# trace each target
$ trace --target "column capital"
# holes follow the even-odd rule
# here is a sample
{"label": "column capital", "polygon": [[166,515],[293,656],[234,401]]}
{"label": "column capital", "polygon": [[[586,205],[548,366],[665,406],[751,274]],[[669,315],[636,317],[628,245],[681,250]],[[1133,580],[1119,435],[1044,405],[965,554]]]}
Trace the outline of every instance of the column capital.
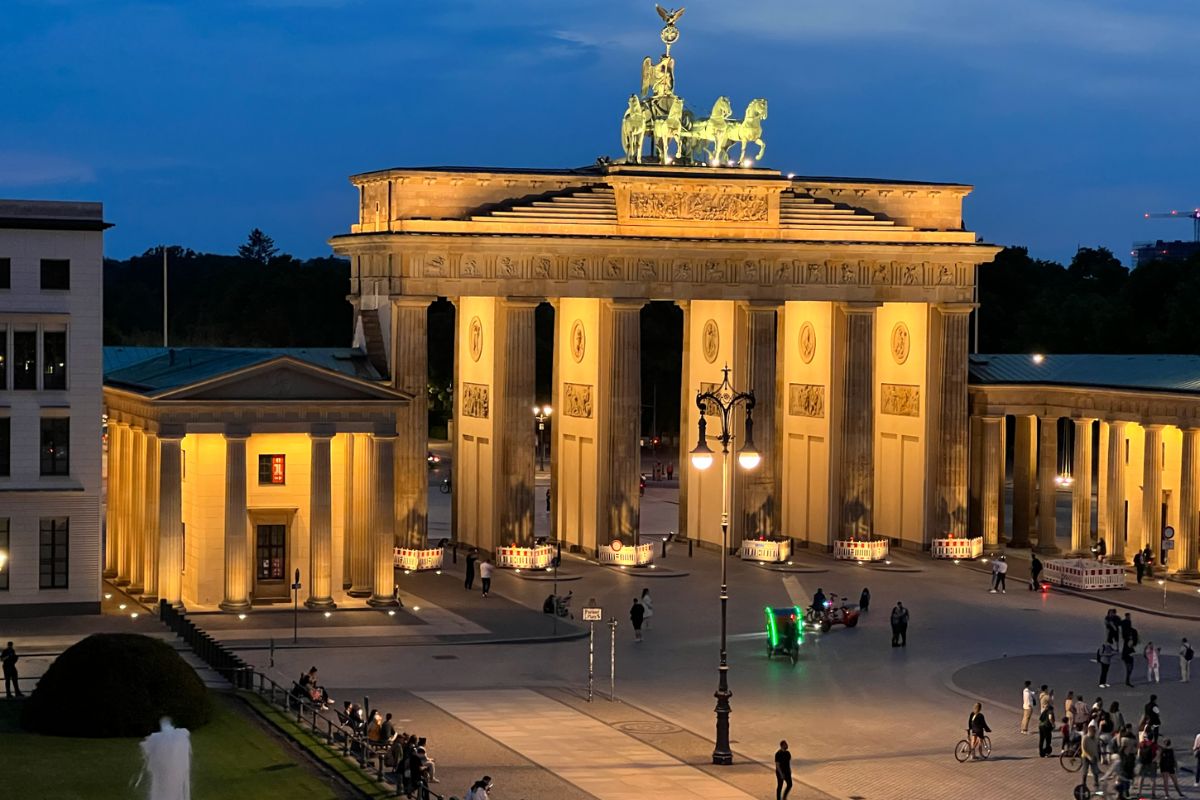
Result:
{"label": "column capital", "polygon": [[1146,431],[1160,432],[1169,426],[1162,423],[1140,423],[1140,426]]}
{"label": "column capital", "polygon": [[505,306],[511,308],[535,308],[545,301],[545,297],[514,296],[506,296],[499,299]]}
{"label": "column capital", "polygon": [[319,439],[330,440],[336,435],[336,426],[331,423],[314,423],[310,428],[309,435],[310,439],[317,440]]}
{"label": "column capital", "polygon": [[618,309],[635,310],[639,310],[648,304],[648,300],[643,298],[621,297],[607,298],[603,302],[611,308]]}
{"label": "column capital", "polygon": [[1005,419],[1005,415],[987,414],[982,415],[977,415],[975,416],[984,423],[997,424],[1003,424]]}
{"label": "column capital", "polygon": [[414,295],[397,295],[393,294],[388,297],[393,306],[409,307],[426,308],[438,299],[434,296]]}
{"label": "column capital", "polygon": [[975,310],[979,307],[980,303],[950,302],[936,303],[932,304],[938,311],[944,314],[968,314]]}
{"label": "column capital", "polygon": [[778,312],[784,308],[784,301],[772,300],[752,299],[737,301],[741,308],[751,311],[766,312]]}
{"label": "column capital", "polygon": [[160,429],[156,437],[162,442],[179,444],[186,435],[187,432],[173,428]]}
{"label": "column capital", "polygon": [[1072,422],[1078,427],[1089,425],[1096,421],[1096,418],[1092,417],[1071,417]]}
{"label": "column capital", "polygon": [[369,434],[373,441],[395,442],[399,437],[395,431],[387,432],[374,431]]}
{"label": "column capital", "polygon": [[882,302],[874,301],[837,301],[834,305],[847,314],[873,314],[878,308],[882,306]]}
{"label": "column capital", "polygon": [[226,425],[222,435],[226,441],[244,441],[251,437],[250,431],[243,426],[237,425]]}

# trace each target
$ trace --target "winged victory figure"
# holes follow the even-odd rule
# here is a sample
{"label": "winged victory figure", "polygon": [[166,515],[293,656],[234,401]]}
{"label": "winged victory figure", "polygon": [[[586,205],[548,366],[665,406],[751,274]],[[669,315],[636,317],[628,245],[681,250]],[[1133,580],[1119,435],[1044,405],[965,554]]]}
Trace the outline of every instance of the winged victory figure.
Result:
{"label": "winged victory figure", "polygon": [[657,12],[667,26],[673,25],[684,13],[686,9],[685,6],[675,10],[669,10],[656,3],[656,8]]}

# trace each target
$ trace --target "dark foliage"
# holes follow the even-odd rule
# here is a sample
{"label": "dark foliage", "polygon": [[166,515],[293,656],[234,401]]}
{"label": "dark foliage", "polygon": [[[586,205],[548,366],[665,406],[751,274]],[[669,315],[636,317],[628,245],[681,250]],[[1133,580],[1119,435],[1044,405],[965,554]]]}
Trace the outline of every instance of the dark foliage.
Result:
{"label": "dark foliage", "polygon": [[238,255],[245,260],[266,266],[278,255],[279,251],[272,238],[267,235],[259,228],[254,228],[248,235],[247,242],[238,247]]}
{"label": "dark foliage", "polygon": [[94,634],[67,649],[51,664],[22,711],[22,724],[28,730],[49,735],[99,738],[144,736],[159,729],[159,720],[164,716],[170,717],[176,726],[194,729],[207,723],[212,715],[211,701],[201,680],[176,651],[164,641],[137,634]]}

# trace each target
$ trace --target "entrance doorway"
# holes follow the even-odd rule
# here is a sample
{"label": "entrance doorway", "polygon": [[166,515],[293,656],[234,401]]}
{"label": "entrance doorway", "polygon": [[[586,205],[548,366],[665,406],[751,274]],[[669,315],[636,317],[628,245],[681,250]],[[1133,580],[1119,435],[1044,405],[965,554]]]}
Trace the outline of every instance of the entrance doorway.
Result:
{"label": "entrance doorway", "polygon": [[254,599],[258,601],[267,601],[288,600],[290,589],[287,577],[287,526],[283,524],[260,524],[255,526],[255,568]]}

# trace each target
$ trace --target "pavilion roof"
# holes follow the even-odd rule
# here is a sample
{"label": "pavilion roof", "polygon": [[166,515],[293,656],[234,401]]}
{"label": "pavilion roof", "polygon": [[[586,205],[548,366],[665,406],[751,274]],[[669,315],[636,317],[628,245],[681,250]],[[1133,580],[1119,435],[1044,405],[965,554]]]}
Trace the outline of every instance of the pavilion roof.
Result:
{"label": "pavilion roof", "polygon": [[969,385],[1004,385],[1023,384],[1050,385],[1200,394],[1200,355],[1184,355],[1045,354],[1038,363],[1031,354],[977,354],[969,357]]}

